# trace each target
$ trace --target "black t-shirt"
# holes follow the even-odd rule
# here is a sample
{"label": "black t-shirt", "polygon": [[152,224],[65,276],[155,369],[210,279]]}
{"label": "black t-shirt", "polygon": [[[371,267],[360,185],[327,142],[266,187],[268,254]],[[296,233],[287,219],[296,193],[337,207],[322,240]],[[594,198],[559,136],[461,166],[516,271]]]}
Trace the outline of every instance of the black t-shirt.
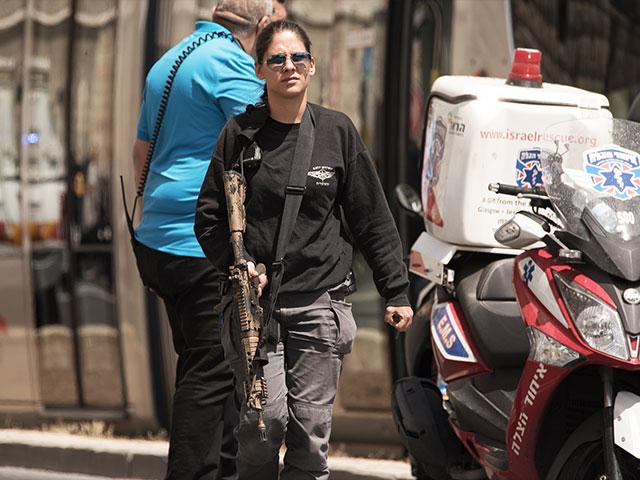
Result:
{"label": "black t-shirt", "polygon": [[[377,289],[389,305],[408,305],[407,295],[408,281],[400,240],[374,167],[364,145],[351,121],[344,114],[310,104],[315,120],[315,141],[304,196],[285,258],[286,266],[280,293],[323,291],[342,283],[351,268],[353,248],[341,220],[341,207],[356,242],[372,269]],[[257,168],[244,170],[248,185],[245,205],[247,224],[244,240],[246,251],[255,260],[269,266],[274,259],[275,247],[284,201],[284,191],[288,182],[300,125],[286,125],[269,118],[254,138],[262,152],[262,160]],[[215,265],[225,269],[232,261],[229,245],[229,235],[222,177],[223,167],[229,168],[240,152],[238,135],[246,125],[246,113],[229,121],[218,139],[218,145],[202,187],[198,202],[195,230],[204,252]]]}

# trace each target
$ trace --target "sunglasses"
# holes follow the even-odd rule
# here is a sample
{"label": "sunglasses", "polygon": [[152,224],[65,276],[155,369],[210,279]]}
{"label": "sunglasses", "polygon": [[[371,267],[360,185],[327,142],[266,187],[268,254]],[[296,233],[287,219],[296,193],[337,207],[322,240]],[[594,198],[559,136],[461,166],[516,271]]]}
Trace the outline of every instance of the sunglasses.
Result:
{"label": "sunglasses", "polygon": [[278,53],[270,56],[266,59],[266,65],[270,68],[274,70],[282,69],[286,63],[287,59],[290,58],[292,62],[297,69],[307,67],[312,58],[311,54],[308,52],[295,52],[291,54]]}

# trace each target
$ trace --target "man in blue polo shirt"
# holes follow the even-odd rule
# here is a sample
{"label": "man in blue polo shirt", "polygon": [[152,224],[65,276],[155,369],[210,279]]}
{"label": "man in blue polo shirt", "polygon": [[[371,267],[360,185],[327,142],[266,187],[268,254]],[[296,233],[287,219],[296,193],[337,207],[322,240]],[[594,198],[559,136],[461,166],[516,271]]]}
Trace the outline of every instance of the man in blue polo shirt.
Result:
{"label": "man in blue polo shirt", "polygon": [[164,300],[171,325],[174,345],[178,358],[167,473],[166,480],[235,479],[233,428],[238,417],[233,402],[232,373],[224,358],[221,342],[221,326],[213,311],[219,300],[219,282],[222,272],[216,272],[201,250],[193,230],[197,197],[220,131],[229,118],[245,110],[246,105],[258,101],[263,89],[255,74],[253,57],[256,37],[274,12],[272,0],[218,0],[212,11],[213,22],[197,22],[195,31],[172,48],[154,65],[147,76],[134,149],[134,163],[138,184],[152,138],[165,85],[176,60],[187,51],[191,51],[178,69],[172,86],[151,162],[144,192],[144,205],[141,223],[135,231],[136,238],[142,245],[137,257],[143,282]]}

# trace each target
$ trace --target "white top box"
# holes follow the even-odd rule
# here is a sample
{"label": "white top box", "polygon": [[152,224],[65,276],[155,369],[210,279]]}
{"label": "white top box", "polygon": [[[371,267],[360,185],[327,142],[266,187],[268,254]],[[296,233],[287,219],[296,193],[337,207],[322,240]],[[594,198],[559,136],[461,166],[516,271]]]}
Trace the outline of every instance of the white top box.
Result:
{"label": "white top box", "polygon": [[542,153],[567,144],[596,145],[596,136],[567,135],[566,138],[550,134],[550,127],[566,121],[604,116],[611,117],[606,96],[568,86],[544,83],[540,88],[506,85],[505,79],[459,76],[443,76],[434,82],[428,104],[422,172],[422,202],[426,230],[436,238],[455,245],[485,247],[504,247],[493,239],[494,231],[518,211],[530,209],[528,201],[493,193],[488,190],[488,184],[497,182],[528,187],[542,185],[542,171],[540,163]]}

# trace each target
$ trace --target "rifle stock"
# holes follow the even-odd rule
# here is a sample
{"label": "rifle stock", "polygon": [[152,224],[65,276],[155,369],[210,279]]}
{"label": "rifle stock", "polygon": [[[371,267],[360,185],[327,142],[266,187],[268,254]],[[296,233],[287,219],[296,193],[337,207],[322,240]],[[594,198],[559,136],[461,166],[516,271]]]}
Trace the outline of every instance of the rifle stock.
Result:
{"label": "rifle stock", "polygon": [[[250,278],[248,270],[248,263],[244,249],[243,236],[246,224],[244,204],[246,191],[246,183],[243,176],[237,172],[232,170],[223,172],[223,180],[234,261],[234,265],[230,267],[230,273],[229,278],[232,286],[233,296],[234,319],[239,322],[240,341],[241,353],[243,357],[244,375],[243,382],[246,407],[258,413],[258,432],[261,440],[266,441],[266,428],[263,418],[263,406],[266,402],[267,396],[267,386],[262,374],[262,367],[257,363],[255,358],[259,347],[262,330],[263,310],[259,304],[259,294],[257,278]],[[264,265],[260,264],[257,269],[264,274]]]}

